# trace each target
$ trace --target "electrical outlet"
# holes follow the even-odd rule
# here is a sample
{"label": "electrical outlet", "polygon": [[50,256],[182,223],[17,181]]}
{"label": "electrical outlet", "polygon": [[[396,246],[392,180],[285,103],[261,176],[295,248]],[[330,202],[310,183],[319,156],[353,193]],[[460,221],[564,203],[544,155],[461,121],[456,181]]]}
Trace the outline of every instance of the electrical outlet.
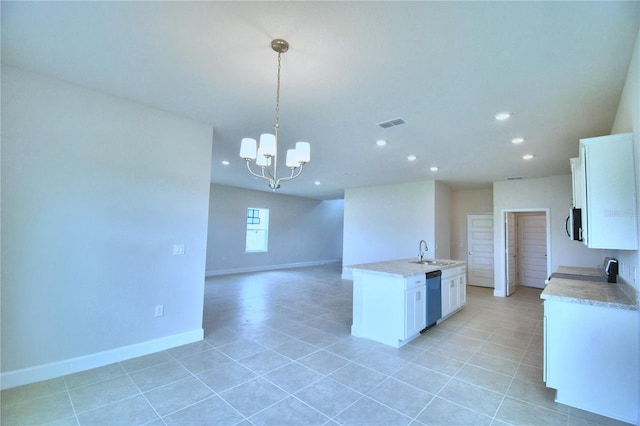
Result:
{"label": "electrical outlet", "polygon": [[185,245],[183,244],[174,244],[173,247],[173,255],[184,255],[185,253]]}
{"label": "electrical outlet", "polygon": [[164,307],[161,303],[161,305],[156,305],[155,308],[155,317],[158,317],[163,316],[164,311]]}

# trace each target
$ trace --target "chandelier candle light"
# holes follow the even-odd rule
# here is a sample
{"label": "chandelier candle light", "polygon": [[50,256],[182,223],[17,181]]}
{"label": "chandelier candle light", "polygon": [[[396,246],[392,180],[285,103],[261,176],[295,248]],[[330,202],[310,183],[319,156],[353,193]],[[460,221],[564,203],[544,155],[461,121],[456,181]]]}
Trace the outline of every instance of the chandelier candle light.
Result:
{"label": "chandelier candle light", "polygon": [[[258,146],[256,140],[251,138],[243,138],[241,143],[240,156],[246,160],[247,168],[252,175],[269,181],[269,186],[274,192],[279,188],[282,181],[287,181],[298,177],[302,171],[304,165],[310,161],[310,144],[306,142],[297,142],[295,149],[288,149],[286,157],[286,165],[290,170],[290,175],[279,178],[277,176],[277,160],[279,120],[281,54],[287,52],[289,48],[288,42],[282,39],[274,39],[271,43],[272,49],[278,53],[277,83],[274,134],[260,134],[260,141]],[[252,160],[255,160],[257,166],[261,167],[261,173],[256,173],[252,170],[251,165]]]}

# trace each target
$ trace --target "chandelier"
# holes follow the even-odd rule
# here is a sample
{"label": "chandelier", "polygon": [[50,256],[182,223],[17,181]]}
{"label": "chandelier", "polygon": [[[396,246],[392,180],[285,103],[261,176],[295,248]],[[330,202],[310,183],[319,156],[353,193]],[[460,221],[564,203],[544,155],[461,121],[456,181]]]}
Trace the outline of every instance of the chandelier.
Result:
{"label": "chandelier", "polygon": [[[271,43],[272,49],[278,53],[277,66],[277,82],[275,115],[274,134],[265,133],[260,135],[259,146],[254,138],[243,138],[241,143],[240,156],[246,160],[248,171],[254,176],[267,180],[271,189],[275,192],[280,186],[281,182],[291,180],[299,176],[302,171],[304,165],[310,161],[310,144],[306,142],[297,142],[295,148],[287,150],[285,166],[290,169],[290,175],[278,178],[277,172],[278,146],[279,114],[280,92],[281,54],[287,52],[289,48],[288,42],[282,39],[274,39]],[[253,172],[251,164],[253,160],[261,170],[259,173]]]}

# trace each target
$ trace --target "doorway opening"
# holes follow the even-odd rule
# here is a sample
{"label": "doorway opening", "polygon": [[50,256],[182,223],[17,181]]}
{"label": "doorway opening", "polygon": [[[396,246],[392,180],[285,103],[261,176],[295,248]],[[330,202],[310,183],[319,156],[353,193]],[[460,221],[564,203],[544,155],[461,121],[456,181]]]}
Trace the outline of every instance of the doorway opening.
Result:
{"label": "doorway opening", "polygon": [[538,210],[516,210],[504,211],[504,236],[505,256],[504,260],[505,288],[505,296],[511,296],[519,286],[538,288],[544,288],[545,282],[548,276],[550,268],[550,225],[548,208]]}

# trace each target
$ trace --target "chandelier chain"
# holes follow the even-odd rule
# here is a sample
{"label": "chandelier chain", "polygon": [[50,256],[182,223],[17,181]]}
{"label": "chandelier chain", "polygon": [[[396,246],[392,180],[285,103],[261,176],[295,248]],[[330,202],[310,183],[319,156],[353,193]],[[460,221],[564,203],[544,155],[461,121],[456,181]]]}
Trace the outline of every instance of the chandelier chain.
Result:
{"label": "chandelier chain", "polygon": [[278,56],[277,77],[276,102],[275,117],[275,124],[274,126],[276,131],[276,133],[279,127],[279,112],[280,90],[280,85],[281,63],[281,54],[282,53],[278,52]]}

